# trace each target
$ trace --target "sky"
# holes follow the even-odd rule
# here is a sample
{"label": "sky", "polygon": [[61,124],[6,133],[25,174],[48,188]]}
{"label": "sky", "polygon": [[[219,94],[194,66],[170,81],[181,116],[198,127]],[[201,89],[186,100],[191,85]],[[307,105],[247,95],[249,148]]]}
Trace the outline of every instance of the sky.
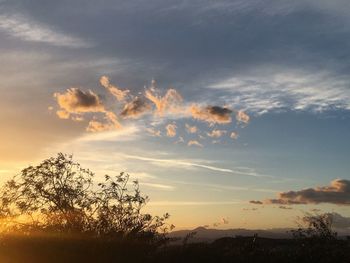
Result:
{"label": "sky", "polygon": [[88,1],[0,0],[0,101],[0,182],[4,182],[23,168],[61,152],[74,155],[74,159],[96,173],[96,179],[126,171],[140,182],[141,190],[151,198],[146,210],[154,214],[171,213],[170,221],[179,229],[201,226],[220,228],[275,228],[295,226],[296,218],[308,212],[335,212],[344,223],[340,227],[350,228],[350,74],[350,2],[345,0],[263,1],[224,0],[180,1],[159,0],[141,1]]}

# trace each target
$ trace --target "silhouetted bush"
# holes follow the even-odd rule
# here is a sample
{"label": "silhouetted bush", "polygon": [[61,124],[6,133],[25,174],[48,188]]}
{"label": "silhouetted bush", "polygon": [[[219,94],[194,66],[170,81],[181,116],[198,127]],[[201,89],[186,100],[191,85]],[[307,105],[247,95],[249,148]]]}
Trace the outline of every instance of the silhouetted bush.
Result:
{"label": "silhouetted bush", "polygon": [[140,194],[139,185],[137,181],[130,183],[128,174],[122,173],[113,177],[105,175],[104,181],[95,185],[93,179],[94,175],[90,170],[82,168],[79,164],[73,161],[72,156],[60,153],[55,157],[47,159],[36,166],[30,166],[22,170],[20,174],[7,182],[0,190],[0,208],[1,226],[3,231],[22,233],[56,233],[104,236],[104,237],[130,239],[136,238],[151,242],[159,242],[164,241],[166,232],[173,227],[168,225],[164,222],[169,218],[169,213],[161,217],[141,213],[149,198]]}

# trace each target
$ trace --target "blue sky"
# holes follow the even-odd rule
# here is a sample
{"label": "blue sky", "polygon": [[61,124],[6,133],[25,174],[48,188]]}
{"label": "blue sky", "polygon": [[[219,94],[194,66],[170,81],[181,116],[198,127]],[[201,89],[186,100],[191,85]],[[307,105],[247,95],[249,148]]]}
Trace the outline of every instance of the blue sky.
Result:
{"label": "blue sky", "polygon": [[[76,159],[99,174],[127,171],[140,180],[142,188],[151,197],[150,210],[156,213],[169,211],[177,227],[191,227],[222,222],[218,227],[278,227],[292,225],[293,218],[301,213],[317,207],[323,211],[336,211],[345,216],[350,216],[346,208],[349,202],[350,141],[350,79],[349,74],[350,40],[349,19],[350,3],[344,0],[328,1],[319,0],[291,1],[109,1],[2,1],[0,5],[0,61],[1,122],[0,171],[3,180],[26,165],[37,162],[60,151],[74,154]],[[297,191],[297,200],[289,196],[282,200],[290,209],[280,209],[277,204],[268,203],[280,193],[291,191]],[[317,202],[298,190],[312,189],[322,196]],[[156,96],[166,107],[160,111],[150,95]],[[345,180],[344,189],[330,183],[337,179]],[[329,191],[334,191],[338,199],[326,199]],[[250,200],[262,200],[263,205],[252,205]],[[290,205],[289,201],[297,201],[303,204]],[[195,127],[192,134],[188,127]],[[167,96],[168,89],[174,90]]]}

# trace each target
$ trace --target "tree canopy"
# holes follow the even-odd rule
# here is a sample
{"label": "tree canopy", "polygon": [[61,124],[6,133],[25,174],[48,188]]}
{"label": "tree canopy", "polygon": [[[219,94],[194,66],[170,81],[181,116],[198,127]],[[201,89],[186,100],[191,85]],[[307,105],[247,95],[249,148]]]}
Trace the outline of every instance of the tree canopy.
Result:
{"label": "tree canopy", "polygon": [[158,237],[174,227],[165,222],[170,217],[167,213],[162,216],[154,216],[142,213],[142,209],[148,202],[148,197],[141,194],[138,181],[130,182],[129,174],[122,172],[115,176],[105,175],[103,181],[96,183],[94,179],[95,174],[88,169],[82,168],[79,163],[73,161],[73,156],[60,153],[55,157],[48,158],[36,166],[30,166],[24,169],[10,180],[6,182],[0,190],[0,213],[2,229],[8,231],[14,230],[27,232],[36,231],[76,233],[87,233],[100,236],[143,237],[151,238]]}

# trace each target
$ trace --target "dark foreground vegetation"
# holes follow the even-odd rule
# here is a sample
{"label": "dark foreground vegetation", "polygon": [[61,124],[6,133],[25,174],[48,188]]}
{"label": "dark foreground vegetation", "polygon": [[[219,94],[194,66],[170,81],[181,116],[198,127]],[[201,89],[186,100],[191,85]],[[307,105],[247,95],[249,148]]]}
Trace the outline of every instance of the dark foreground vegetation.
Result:
{"label": "dark foreground vegetation", "polygon": [[121,240],[104,238],[82,237],[44,236],[6,236],[1,239],[0,250],[0,263],[18,263],[22,262],[35,263],[45,262],[49,263],[89,262],[280,262],[350,262],[350,246],[348,241],[338,240],[331,243],[324,243],[317,240],[309,240],[305,242],[289,239],[270,239],[255,237],[222,238],[210,243],[193,243],[177,245],[155,246],[149,243],[135,240]]}
{"label": "dark foreground vegetation", "polygon": [[0,189],[0,201],[1,232],[0,241],[0,263],[83,262],[321,262],[350,262],[350,239],[338,239],[336,233],[332,231],[332,218],[327,215],[304,216],[301,228],[292,231],[293,239],[269,239],[256,236],[250,237],[228,237],[219,239],[209,243],[191,243],[191,239],[196,233],[192,233],[180,240],[173,240],[166,234],[174,227],[167,224],[168,214],[160,217],[142,213],[142,208],[146,205],[148,198],[140,193],[137,181],[129,183],[129,175],[122,173],[115,177],[105,176],[103,182],[93,182],[94,174],[73,161],[71,156],[60,154],[56,157],[45,160],[40,165],[27,167]]}

